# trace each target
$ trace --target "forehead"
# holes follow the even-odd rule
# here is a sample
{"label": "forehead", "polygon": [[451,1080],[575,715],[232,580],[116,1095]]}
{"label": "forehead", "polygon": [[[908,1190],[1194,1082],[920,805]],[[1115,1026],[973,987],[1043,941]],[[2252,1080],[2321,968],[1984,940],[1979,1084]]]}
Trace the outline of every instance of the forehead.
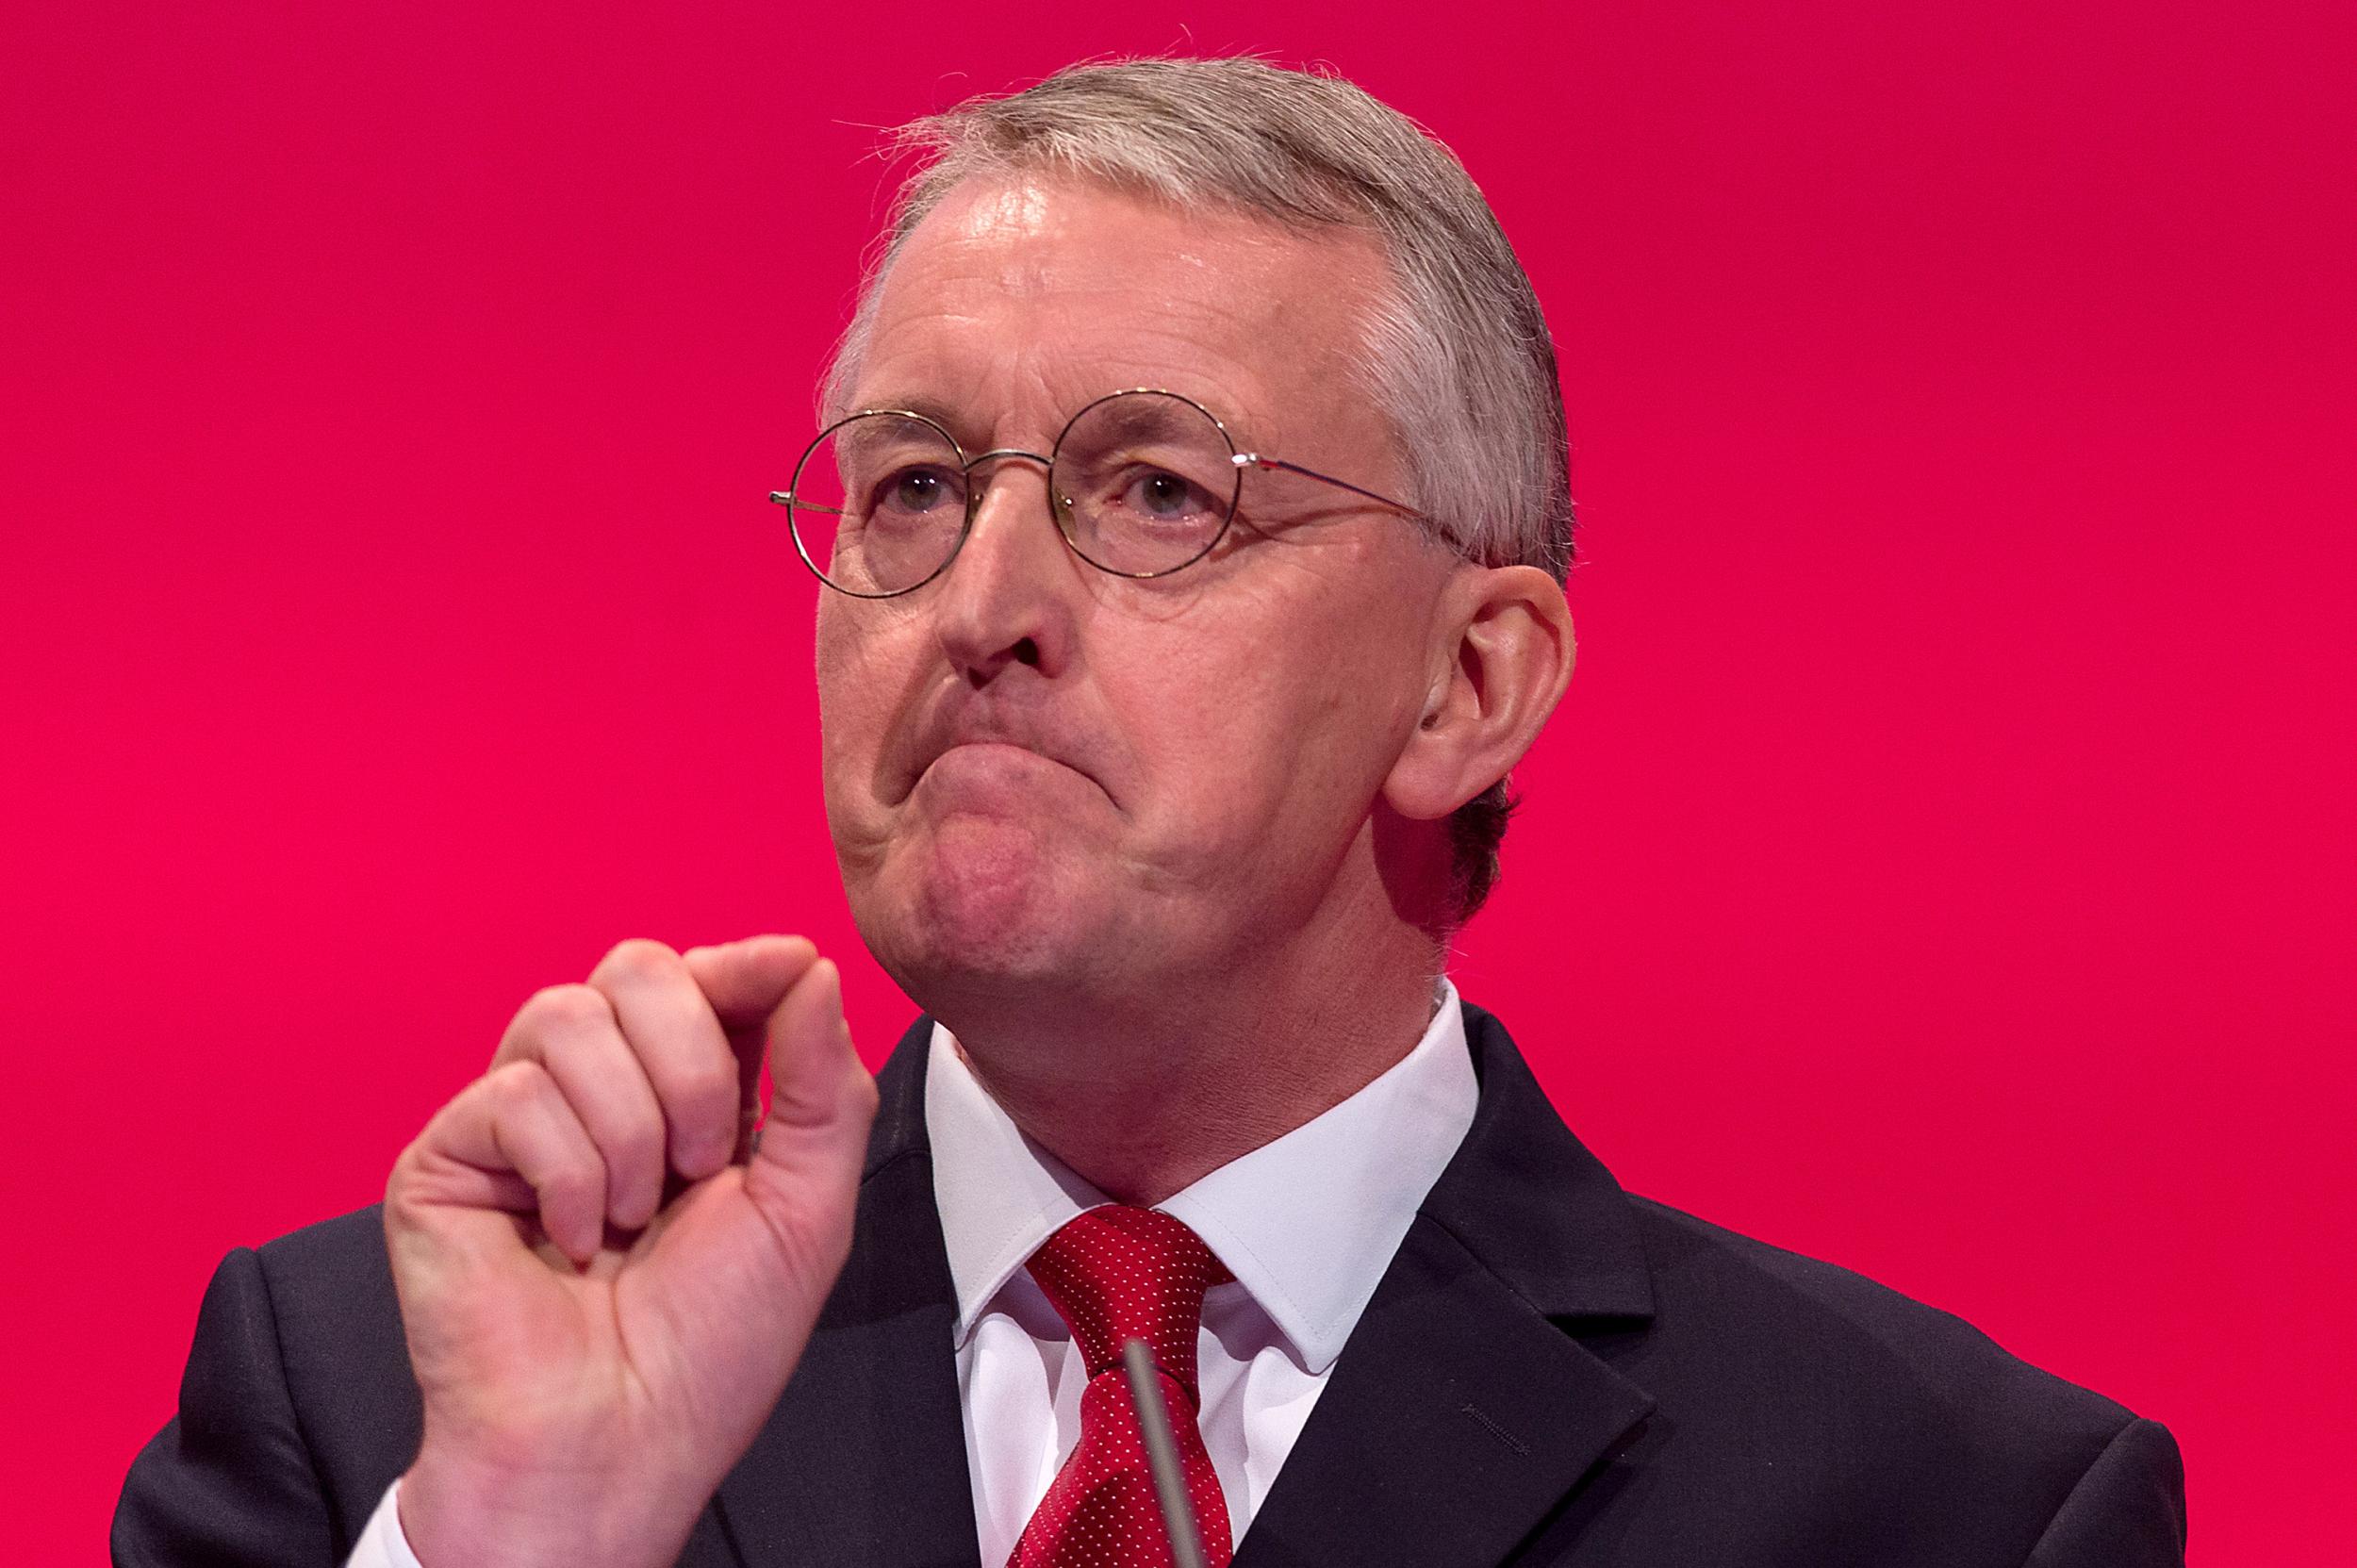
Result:
{"label": "forehead", "polygon": [[879,398],[921,393],[993,414],[1064,410],[1118,387],[1160,386],[1185,392],[1222,412],[1256,415],[1259,427],[1345,419],[1358,400],[1367,312],[1388,290],[1388,268],[1373,236],[1343,227],[1303,231],[1234,209],[1181,206],[1101,183],[1074,177],[1012,176],[962,183],[927,216],[901,247],[881,287],[849,402],[873,407]]}

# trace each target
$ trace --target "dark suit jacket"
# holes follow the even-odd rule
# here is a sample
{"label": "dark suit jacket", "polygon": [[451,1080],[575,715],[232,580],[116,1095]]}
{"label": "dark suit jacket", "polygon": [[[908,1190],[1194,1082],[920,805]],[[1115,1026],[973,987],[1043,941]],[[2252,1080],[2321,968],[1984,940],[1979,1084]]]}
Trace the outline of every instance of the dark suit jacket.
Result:
{"label": "dark suit jacket", "polygon": [[[2182,1561],[2184,1512],[2179,1455],[2165,1428],[2014,1360],[1968,1325],[1840,1270],[1747,1240],[1624,1192],[1555,1114],[1502,1026],[1470,1006],[1465,1015],[1481,1092],[1473,1129],[1413,1222],[1237,1556],[1238,1568],[1333,1564],[1481,1568],[1493,1564],[2140,1566]],[[174,1419],[133,1464],[113,1526],[117,1564],[337,1565],[420,1441],[420,1399],[407,1363],[378,1216],[371,1209],[229,1256],[207,1291]],[[953,1295],[933,1200],[922,1092],[929,1025],[920,1019],[886,1065],[849,1263],[773,1416],[701,1517],[682,1561],[693,1568],[946,1568],[978,1560],[952,1353]]]}

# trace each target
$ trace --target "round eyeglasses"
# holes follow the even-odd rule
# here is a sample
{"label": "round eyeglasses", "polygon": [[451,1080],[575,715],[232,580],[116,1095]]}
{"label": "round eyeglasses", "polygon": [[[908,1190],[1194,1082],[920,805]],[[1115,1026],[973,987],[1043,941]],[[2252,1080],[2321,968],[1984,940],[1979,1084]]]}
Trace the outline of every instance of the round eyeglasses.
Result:
{"label": "round eyeglasses", "polygon": [[969,534],[983,490],[973,470],[997,460],[1023,459],[1045,465],[1052,520],[1073,552],[1100,571],[1134,580],[1162,577],[1198,561],[1216,548],[1234,518],[1245,468],[1290,470],[1409,512],[1401,503],[1281,459],[1237,451],[1222,421],[1183,394],[1158,388],[1131,388],[1098,397],[1071,417],[1047,455],[1017,449],[996,449],[968,456],[942,423],[909,410],[863,410],[822,429],[796,464],[788,488],[769,495],[785,508],[799,556],[827,586],[856,598],[887,599],[920,587],[947,569]]}

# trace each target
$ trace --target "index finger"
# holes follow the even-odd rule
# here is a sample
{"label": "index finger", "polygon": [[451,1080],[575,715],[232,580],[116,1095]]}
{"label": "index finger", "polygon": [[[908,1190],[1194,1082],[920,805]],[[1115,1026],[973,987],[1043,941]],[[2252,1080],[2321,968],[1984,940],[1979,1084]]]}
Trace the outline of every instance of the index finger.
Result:
{"label": "index finger", "polygon": [[739,1078],[739,1135],[733,1158],[741,1161],[749,1155],[750,1135],[761,1115],[760,1084],[766,1063],[766,1026],[770,1015],[818,959],[815,944],[805,937],[764,934],[727,944],[688,949],[680,955],[722,1026],[737,1063]]}

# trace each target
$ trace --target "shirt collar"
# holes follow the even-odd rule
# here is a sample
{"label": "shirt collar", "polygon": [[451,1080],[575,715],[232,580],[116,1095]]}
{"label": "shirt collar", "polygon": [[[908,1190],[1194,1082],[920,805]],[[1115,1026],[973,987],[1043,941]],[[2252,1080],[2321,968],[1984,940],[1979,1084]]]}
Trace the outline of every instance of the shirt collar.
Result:
{"label": "shirt collar", "polygon": [[[1444,978],[1431,1022],[1409,1055],[1356,1093],[1298,1128],[1208,1174],[1158,1206],[1193,1228],[1277,1328],[1305,1369],[1320,1375],[1335,1359],[1403,1239],[1423,1199],[1463,1139],[1478,1098],[1458,993]],[[967,1066],[947,1029],[934,1025],[924,1092],[936,1200],[957,1299],[959,1344],[1039,1246],[1068,1219],[1109,1199],[1018,1130]]]}

